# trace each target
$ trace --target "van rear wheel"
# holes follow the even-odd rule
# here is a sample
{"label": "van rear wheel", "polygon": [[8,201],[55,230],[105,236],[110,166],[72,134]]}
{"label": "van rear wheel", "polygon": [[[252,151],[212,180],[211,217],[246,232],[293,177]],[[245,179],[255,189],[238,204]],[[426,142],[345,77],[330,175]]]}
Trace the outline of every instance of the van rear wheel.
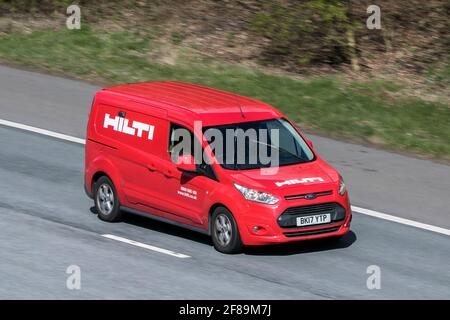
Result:
{"label": "van rear wheel", "polygon": [[107,177],[103,176],[96,181],[94,185],[94,195],[95,207],[97,212],[100,219],[105,221],[112,222],[121,221],[121,214],[119,201],[116,190],[111,180]]}
{"label": "van rear wheel", "polygon": [[212,219],[211,230],[213,243],[216,250],[220,252],[229,254],[238,253],[242,250],[243,245],[240,236],[236,221],[230,211],[223,207],[218,207],[220,208],[215,209],[212,215]]}

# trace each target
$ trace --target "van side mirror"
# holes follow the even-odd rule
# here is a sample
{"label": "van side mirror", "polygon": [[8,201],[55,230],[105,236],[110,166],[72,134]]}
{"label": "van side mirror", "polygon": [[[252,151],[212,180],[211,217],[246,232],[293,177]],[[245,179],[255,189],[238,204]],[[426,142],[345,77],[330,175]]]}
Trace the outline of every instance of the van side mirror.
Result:
{"label": "van side mirror", "polygon": [[314,149],[312,141],[308,139],[306,139],[307,144],[308,144],[311,149]]}
{"label": "van side mirror", "polygon": [[178,158],[176,165],[178,170],[182,172],[189,173],[197,173],[197,166],[196,168],[194,157],[191,155],[180,155]]}

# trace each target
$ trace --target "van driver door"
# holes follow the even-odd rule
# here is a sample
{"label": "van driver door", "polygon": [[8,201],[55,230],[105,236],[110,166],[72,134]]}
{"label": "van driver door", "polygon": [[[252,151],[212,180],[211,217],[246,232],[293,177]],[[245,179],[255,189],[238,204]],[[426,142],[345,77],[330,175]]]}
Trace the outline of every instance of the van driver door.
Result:
{"label": "van driver door", "polygon": [[[167,153],[164,162],[166,170],[164,174],[166,178],[165,189],[160,191],[165,193],[167,201],[171,203],[171,211],[168,218],[184,223],[202,226],[207,226],[208,217],[206,213],[208,202],[207,198],[210,191],[217,187],[218,183],[213,174],[211,166],[199,163],[197,166],[202,167],[202,171],[206,173],[201,175],[178,172],[175,162],[180,154],[189,154],[194,156],[194,142],[199,143],[196,139],[191,131],[185,127],[171,122],[169,130],[169,135]],[[176,145],[184,139],[190,139],[190,144],[191,148],[186,148],[179,150]]]}

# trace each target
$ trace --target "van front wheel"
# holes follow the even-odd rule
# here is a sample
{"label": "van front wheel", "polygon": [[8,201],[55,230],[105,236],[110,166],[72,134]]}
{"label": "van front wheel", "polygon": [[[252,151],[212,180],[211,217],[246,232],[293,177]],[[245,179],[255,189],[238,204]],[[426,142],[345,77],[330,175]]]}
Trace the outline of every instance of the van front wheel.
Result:
{"label": "van front wheel", "polygon": [[95,207],[97,212],[100,219],[105,221],[112,222],[118,221],[121,219],[121,215],[119,201],[116,190],[111,180],[108,177],[104,176],[99,178],[94,185],[94,193]]}
{"label": "van front wheel", "polygon": [[230,211],[223,207],[219,207],[214,211],[212,215],[212,219],[211,230],[213,243],[216,250],[220,252],[230,254],[235,253],[239,253],[242,249],[243,245],[240,236],[236,222],[233,216]]}

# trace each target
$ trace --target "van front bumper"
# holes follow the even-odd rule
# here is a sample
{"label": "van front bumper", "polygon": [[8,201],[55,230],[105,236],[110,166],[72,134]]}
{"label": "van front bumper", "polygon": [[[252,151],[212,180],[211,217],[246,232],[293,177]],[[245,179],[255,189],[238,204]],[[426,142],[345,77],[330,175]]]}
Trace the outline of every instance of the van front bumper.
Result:
{"label": "van front bumper", "polygon": [[[242,240],[245,245],[260,245],[282,243],[316,239],[330,237],[337,237],[342,236],[349,232],[352,218],[352,214],[349,202],[347,196],[343,199],[333,199],[331,203],[335,203],[345,210],[341,217],[331,212],[332,221],[326,224],[306,226],[305,227],[287,226],[281,223],[284,227],[280,226],[280,218],[287,209],[293,206],[284,204],[277,207],[271,207],[262,205],[258,205],[255,211],[255,206],[248,207],[238,219],[238,224],[240,233]],[[296,207],[307,206],[304,202],[300,205],[296,204]],[[316,203],[317,206],[323,203]]]}

